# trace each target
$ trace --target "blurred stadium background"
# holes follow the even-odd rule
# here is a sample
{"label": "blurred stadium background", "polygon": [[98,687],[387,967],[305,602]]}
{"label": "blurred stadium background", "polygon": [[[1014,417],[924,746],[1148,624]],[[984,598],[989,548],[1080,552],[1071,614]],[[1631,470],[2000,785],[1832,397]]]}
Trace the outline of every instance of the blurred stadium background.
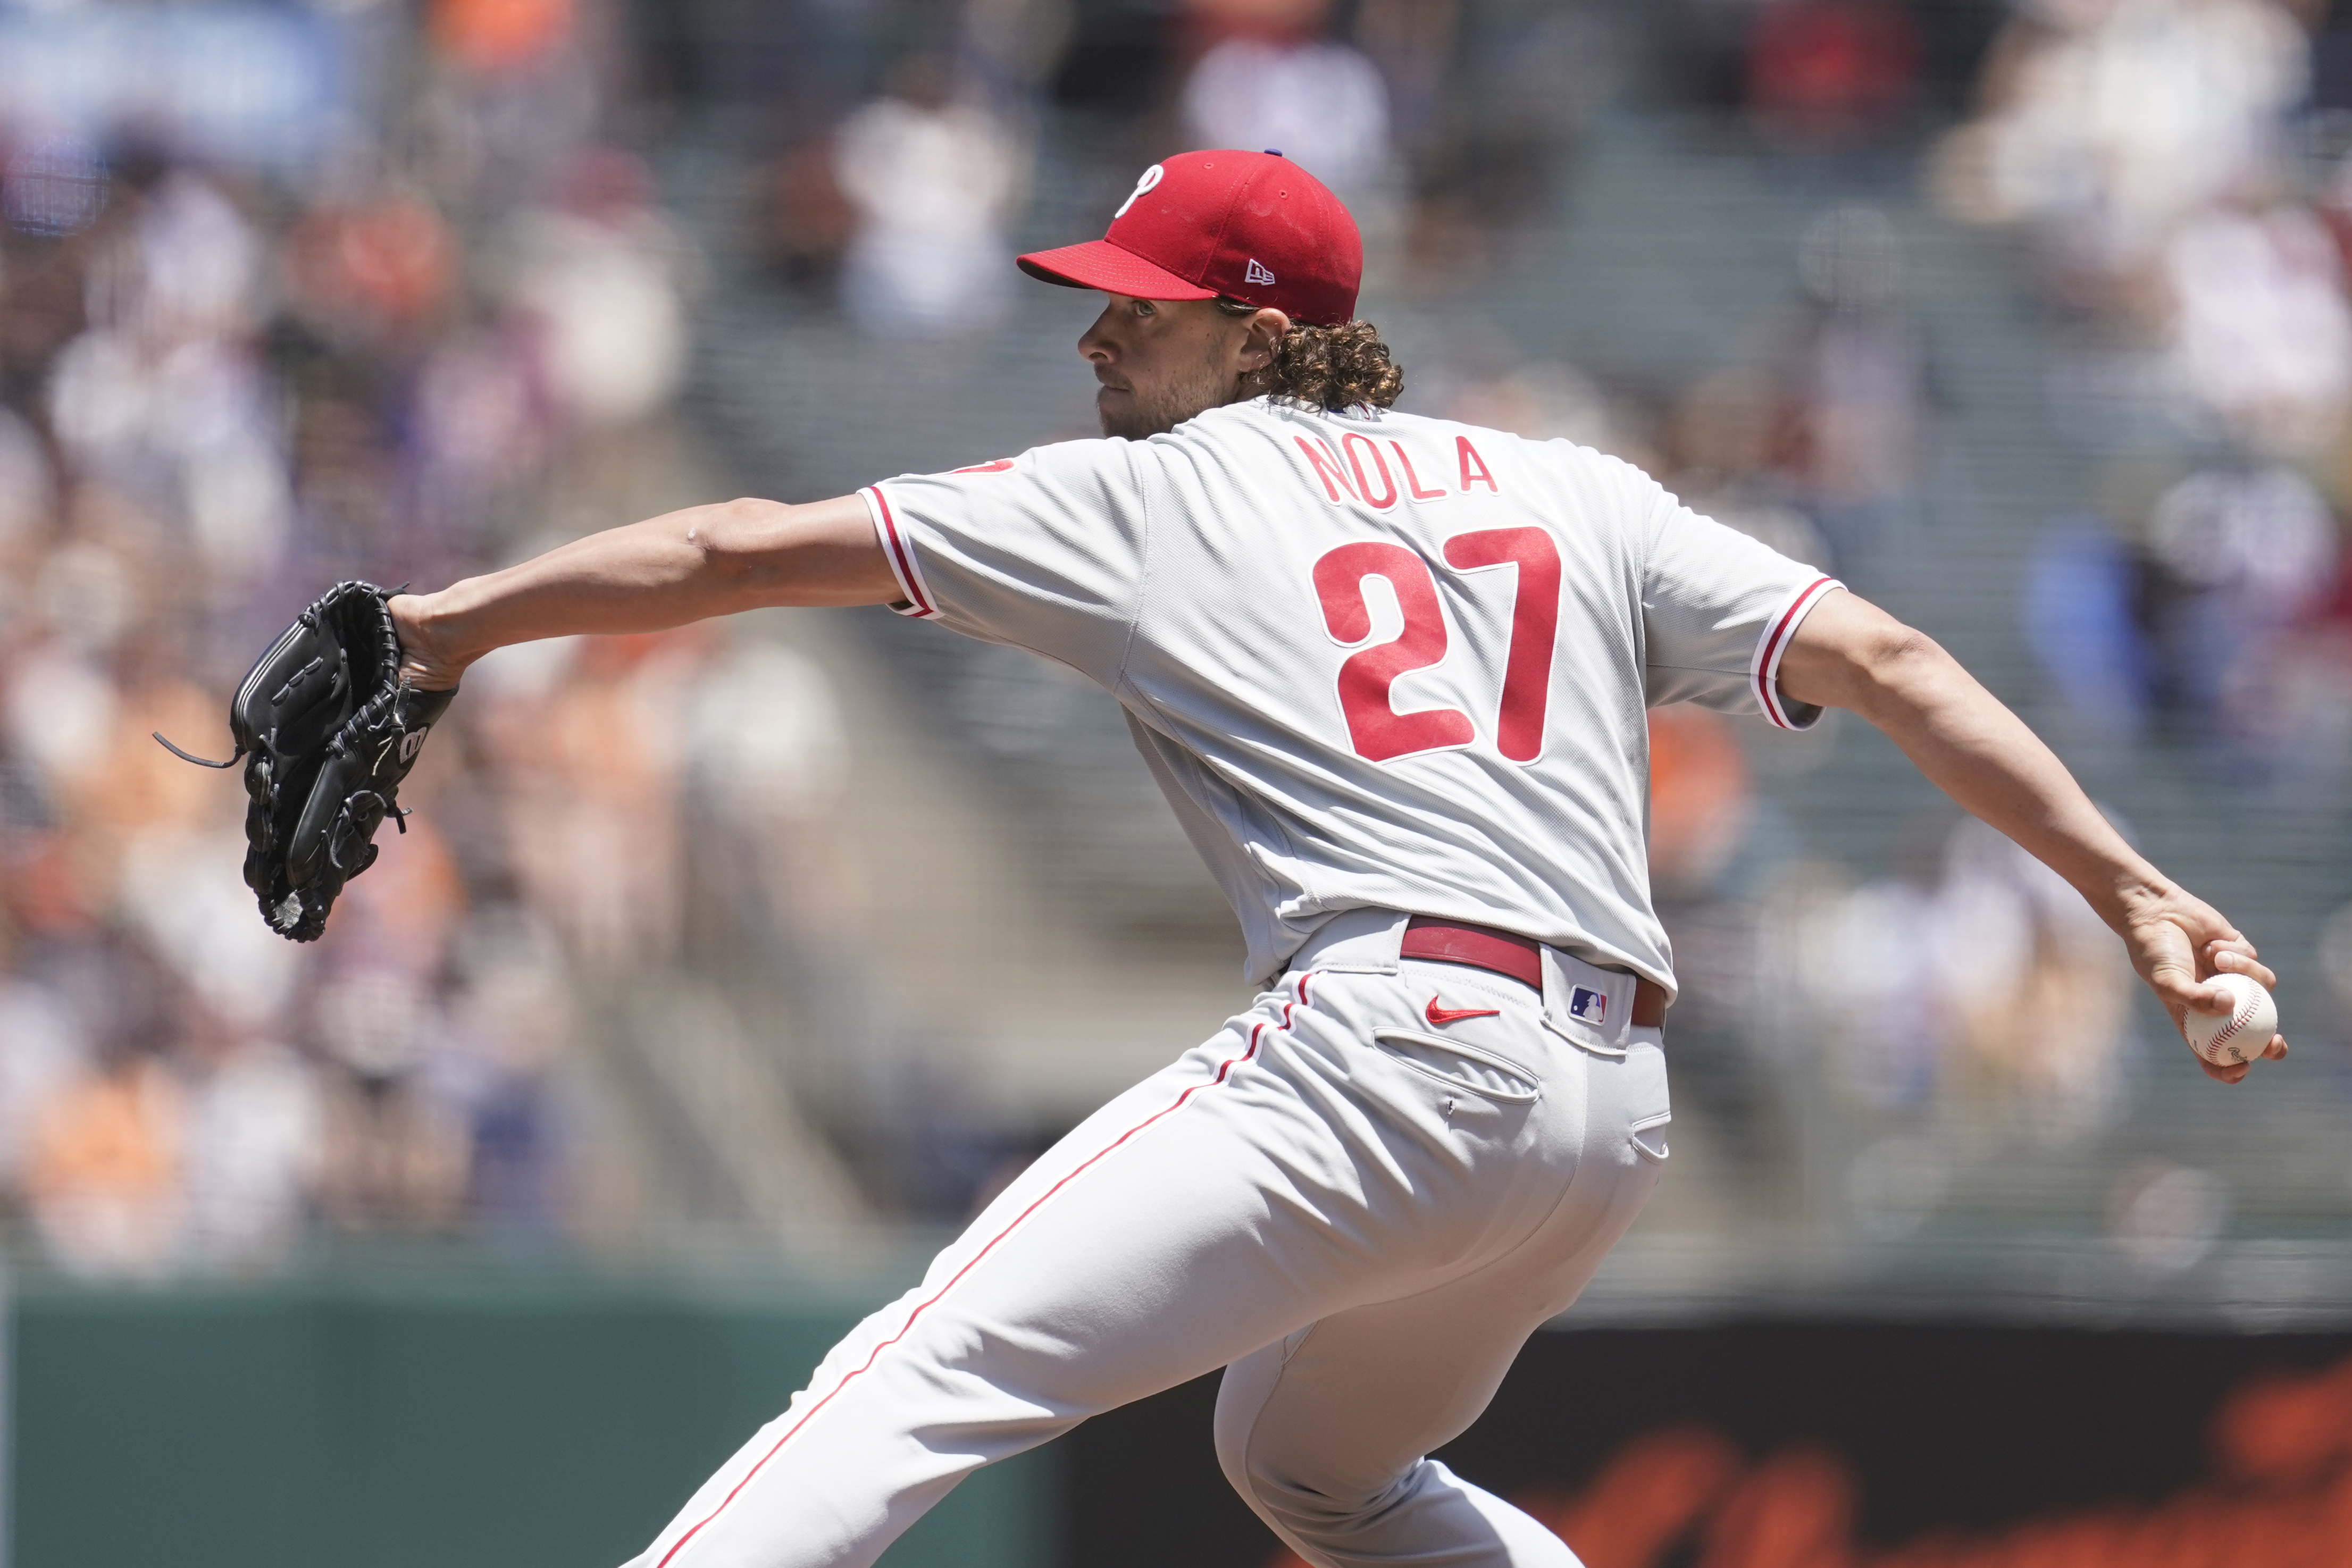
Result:
{"label": "blurred stadium background", "polygon": [[[485,661],[410,788],[416,813],[314,949],[278,942],[239,883],[241,791],[155,747],[151,729],[203,751],[260,639],[338,577],[433,584],[677,504],[746,493],[803,500],[1092,432],[1082,298],[1018,278],[1013,250],[1093,235],[1147,162],[1184,146],[1279,146],[1352,202],[1369,241],[1365,305],[1408,369],[1407,407],[1597,445],[1929,630],[2030,718],[2157,861],[2242,922],[2278,972],[2294,1061],[2211,1089],[2073,895],[1997,837],[1963,821],[1862,726],[1793,737],[1687,708],[1654,715],[1653,865],[1686,990],[1673,1019],[1676,1174],[1528,1378],[1581,1388],[1615,1335],[1874,1322],[1889,1367],[2020,1364],[1984,1333],[2108,1348],[2045,1357],[1971,1433],[2199,1365],[2163,1428],[2188,1447],[2112,1484],[2188,1485],[2211,1415],[2224,1474],[2302,1486],[2352,1447],[2347,1378],[2220,1392],[2263,1359],[2316,1367],[2352,1345],[2352,18],[2311,0],[0,0],[0,1226],[13,1291],[12,1506],[16,1563],[616,1563],[797,1383],[825,1343],[1064,1126],[1208,1030],[1242,996],[1235,936],[1100,695],[1045,663],[873,611],[766,616],[661,637],[531,645]],[[1124,1427],[975,1482],[890,1563],[1263,1562],[1245,1521],[1185,1556],[1088,1545],[1105,1506],[1224,1518],[1198,1421],[1191,1471]],[[1596,1568],[1738,1563],[1739,1467],[1692,1434],[1631,1454],[1707,1498],[1647,1537],[1573,1500],[1655,1411],[1497,1427]],[[1787,1430],[1844,1445],[1774,1474],[1818,1504],[1876,1440],[1798,1401]],[[1859,1515],[1864,1540],[1984,1520],[1918,1479],[1909,1510]],[[2272,1395],[2336,1436],[2264,1449]],[[1807,1388],[1882,1375],[1800,1345]]]}

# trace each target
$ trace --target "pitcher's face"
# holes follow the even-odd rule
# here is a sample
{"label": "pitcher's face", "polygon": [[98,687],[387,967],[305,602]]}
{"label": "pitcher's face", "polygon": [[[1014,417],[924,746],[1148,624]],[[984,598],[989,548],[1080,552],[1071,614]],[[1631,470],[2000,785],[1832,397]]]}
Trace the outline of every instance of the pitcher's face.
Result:
{"label": "pitcher's face", "polygon": [[1289,323],[1280,312],[1264,309],[1248,316],[1229,315],[1211,300],[1153,300],[1109,293],[1103,312],[1079,340],[1078,350],[1090,363],[1101,386],[1096,402],[1105,435],[1138,439],[1168,431],[1202,412],[1246,397],[1245,380],[1272,362],[1273,347]]}

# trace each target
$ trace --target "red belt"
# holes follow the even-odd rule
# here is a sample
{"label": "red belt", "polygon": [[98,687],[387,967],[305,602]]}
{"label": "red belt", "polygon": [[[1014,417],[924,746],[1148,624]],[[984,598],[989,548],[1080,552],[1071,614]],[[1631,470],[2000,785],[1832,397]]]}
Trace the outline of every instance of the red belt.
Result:
{"label": "red belt", "polygon": [[[1402,957],[1463,964],[1514,978],[1540,990],[1543,981],[1539,943],[1518,935],[1491,927],[1416,915],[1409,920],[1400,950]],[[1630,1021],[1636,1027],[1662,1027],[1668,1006],[1664,988],[1645,977],[1636,977]]]}

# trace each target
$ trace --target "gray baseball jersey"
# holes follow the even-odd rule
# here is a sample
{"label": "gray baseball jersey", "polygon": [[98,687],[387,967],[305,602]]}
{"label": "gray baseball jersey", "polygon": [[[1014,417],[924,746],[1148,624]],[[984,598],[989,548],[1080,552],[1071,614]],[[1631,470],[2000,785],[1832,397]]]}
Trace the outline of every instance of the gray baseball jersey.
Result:
{"label": "gray baseball jersey", "polygon": [[1673,987],[1669,945],[1652,906],[1646,866],[1647,707],[1683,700],[1803,728],[1820,713],[1780,698],[1775,673],[1801,617],[1837,583],[1691,511],[1633,465],[1579,446],[1389,411],[1326,412],[1261,400],[1215,409],[1152,439],[1065,442],[947,474],[891,479],[863,492],[911,614],[1055,658],[1106,687],[1122,704],[1146,761],[1242,922],[1250,978],[1270,979],[1318,924],[1352,907],[1393,908],[1502,927]]}

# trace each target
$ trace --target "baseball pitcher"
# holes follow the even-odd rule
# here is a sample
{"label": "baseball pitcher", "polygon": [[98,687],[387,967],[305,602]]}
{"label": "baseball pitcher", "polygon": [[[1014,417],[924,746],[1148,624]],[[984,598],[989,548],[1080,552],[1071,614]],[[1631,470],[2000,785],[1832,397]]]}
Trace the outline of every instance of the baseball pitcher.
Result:
{"label": "baseball pitcher", "polygon": [[1238,915],[1259,996],[1207,1040],[1090,1116],[992,1203],[908,1293],[871,1315],[825,1358],[803,1391],[690,1499],[634,1568],[816,1568],[866,1563],[965,1476],[1117,1406],[1223,1367],[1213,1440],[1230,1482],[1284,1542],[1325,1568],[1570,1568],[1574,1556],[1549,1530],[1426,1457],[1477,1416],[1530,1331],[1570,1306],[1657,1181],[1670,1114],[1662,1027],[1676,982],[1645,876],[1646,708],[1685,700],[1800,729],[1839,706],[1884,729],[1938,787],[2061,873],[2110,925],[2171,1015],[2228,1010],[2218,973],[2273,980],[2237,929],[2132,851],[2030,730],[1937,646],[1822,574],[1688,510],[1638,469],[1590,450],[1394,411],[1402,376],[1355,306],[1362,248],[1339,201],[1279,154],[1221,151],[1175,156],[1147,171],[1101,239],[1020,258],[1032,276],[1106,297],[1077,348],[1097,376],[1103,434],[803,506],[748,499],[691,508],[584,538],[509,569],[389,601],[404,692],[444,693],[486,652],[534,638],[652,631],[755,607],[881,605],[1061,661],[1117,697],[1147,763]]}

